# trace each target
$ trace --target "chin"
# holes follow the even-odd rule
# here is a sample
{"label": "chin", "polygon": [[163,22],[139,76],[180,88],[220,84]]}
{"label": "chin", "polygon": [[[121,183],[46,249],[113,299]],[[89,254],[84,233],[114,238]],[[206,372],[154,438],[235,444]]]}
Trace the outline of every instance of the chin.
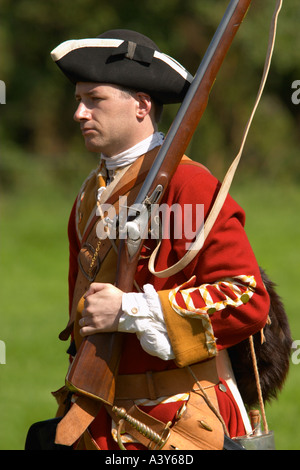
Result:
{"label": "chin", "polygon": [[101,147],[95,143],[91,142],[92,141],[85,140],[85,145],[88,151],[96,153],[101,153]]}

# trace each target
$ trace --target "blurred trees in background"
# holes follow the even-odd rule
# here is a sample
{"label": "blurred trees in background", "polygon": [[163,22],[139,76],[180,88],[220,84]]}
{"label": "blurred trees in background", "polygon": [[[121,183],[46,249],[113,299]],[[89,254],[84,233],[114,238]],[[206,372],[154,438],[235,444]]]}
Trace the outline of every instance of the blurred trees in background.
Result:
{"label": "blurred trees in background", "polygon": [[[135,29],[151,37],[159,46],[162,51],[174,57],[194,74],[207,47],[226,9],[228,2],[224,0],[71,0],[13,0],[1,0],[0,13],[0,79],[6,83],[6,105],[1,105],[0,135],[1,169],[9,161],[11,152],[21,151],[26,153],[28,159],[37,156],[58,165],[67,165],[70,160],[74,162],[86,152],[77,125],[72,119],[75,108],[74,89],[51,60],[49,52],[62,41],[73,38],[94,37],[107,29],[120,28]],[[269,26],[276,0],[253,0],[251,8],[231,48],[213,89],[206,112],[188,150],[189,156],[206,164],[220,178],[237,152],[243,130],[253,105],[261,77],[267,46]],[[274,55],[269,80],[248,139],[241,167],[242,174],[251,175],[262,173],[268,177],[300,180],[299,138],[300,107],[292,103],[292,83],[300,78],[299,46],[300,42],[300,3],[290,0],[283,3]],[[170,105],[165,111],[161,129],[166,132],[178,108]]]}

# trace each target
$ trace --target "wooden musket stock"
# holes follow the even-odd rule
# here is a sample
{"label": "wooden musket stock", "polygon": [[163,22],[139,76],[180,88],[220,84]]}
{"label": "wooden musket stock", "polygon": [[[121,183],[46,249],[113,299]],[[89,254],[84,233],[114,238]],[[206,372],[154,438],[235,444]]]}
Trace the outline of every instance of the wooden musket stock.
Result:
{"label": "wooden musket stock", "polygon": [[[150,196],[158,185],[162,185],[163,189],[157,202],[159,203],[185,151],[206,108],[210,92],[222,63],[245,16],[252,0],[232,0],[229,4],[222,20],[201,63],[185,98],[145,181],[136,200],[136,204],[142,204],[147,196]],[[100,333],[85,338],[82,343],[66,379],[67,386],[71,389],[109,404],[114,404],[115,378],[117,374],[119,361],[122,349],[123,333]],[[134,256],[129,256],[126,238],[120,241],[116,286],[125,292],[132,291],[135,273],[143,240]]]}

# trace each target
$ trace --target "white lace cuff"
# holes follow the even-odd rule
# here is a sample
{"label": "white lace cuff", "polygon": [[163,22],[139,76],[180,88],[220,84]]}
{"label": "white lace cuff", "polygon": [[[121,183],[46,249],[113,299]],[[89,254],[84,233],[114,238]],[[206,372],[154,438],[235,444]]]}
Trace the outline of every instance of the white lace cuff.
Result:
{"label": "white lace cuff", "polygon": [[165,324],[159,297],[153,286],[147,283],[143,289],[144,293],[124,293],[122,299],[122,307],[123,313],[120,319],[117,331],[131,333],[136,333],[142,347],[150,355],[159,357],[164,360],[174,359],[174,354],[168,336]]}

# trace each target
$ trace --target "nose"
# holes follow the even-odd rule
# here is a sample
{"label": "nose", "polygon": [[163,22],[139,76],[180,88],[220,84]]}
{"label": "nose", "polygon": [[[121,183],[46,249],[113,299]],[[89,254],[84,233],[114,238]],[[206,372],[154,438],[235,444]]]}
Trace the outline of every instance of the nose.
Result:
{"label": "nose", "polygon": [[80,102],[75,112],[73,117],[75,121],[80,122],[81,120],[85,120],[89,119],[90,115],[90,112],[83,102]]}

